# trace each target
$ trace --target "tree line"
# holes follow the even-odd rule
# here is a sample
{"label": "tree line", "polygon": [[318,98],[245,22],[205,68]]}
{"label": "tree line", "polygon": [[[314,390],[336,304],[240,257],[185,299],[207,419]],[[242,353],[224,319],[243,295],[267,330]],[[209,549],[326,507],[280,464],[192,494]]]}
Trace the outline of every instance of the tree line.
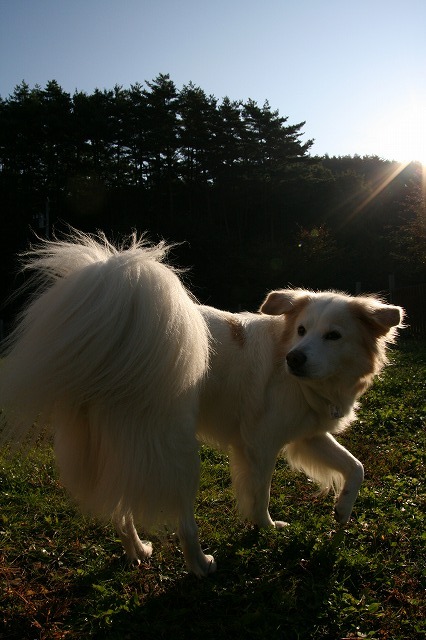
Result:
{"label": "tree line", "polygon": [[188,277],[197,296],[204,302],[232,308],[253,308],[267,289],[291,284],[317,288],[334,287],[351,291],[359,281],[363,290],[386,290],[389,274],[393,273],[401,285],[425,281],[425,233],[421,167],[414,163],[405,167],[377,157],[317,157],[310,154],[313,141],[302,142],[304,122],[291,124],[268,104],[224,98],[219,100],[191,83],[178,89],[169,76],[162,74],[150,82],[103,91],[66,93],[55,80],[32,89],[23,81],[10,96],[0,99],[0,205],[2,212],[1,257],[3,274],[2,295],[12,288],[13,254],[26,246],[34,230],[42,235],[70,224],[86,231],[101,229],[114,238],[135,229],[155,241],[160,238],[179,243],[172,254],[179,265],[193,267]]}

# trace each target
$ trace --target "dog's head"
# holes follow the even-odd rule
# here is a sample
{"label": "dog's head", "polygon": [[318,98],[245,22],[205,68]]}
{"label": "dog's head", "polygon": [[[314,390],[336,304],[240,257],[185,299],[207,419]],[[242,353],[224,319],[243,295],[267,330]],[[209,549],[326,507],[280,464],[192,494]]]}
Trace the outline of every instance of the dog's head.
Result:
{"label": "dog's head", "polygon": [[339,377],[356,379],[366,381],[365,387],[372,376],[379,371],[386,361],[386,343],[393,341],[397,327],[401,325],[404,312],[400,307],[386,304],[374,296],[353,297],[337,292],[312,292],[299,289],[273,291],[269,294],[260,308],[261,313],[272,315],[282,315],[284,319],[282,337],[283,353],[287,370],[292,375],[298,377],[301,381],[322,380]]}

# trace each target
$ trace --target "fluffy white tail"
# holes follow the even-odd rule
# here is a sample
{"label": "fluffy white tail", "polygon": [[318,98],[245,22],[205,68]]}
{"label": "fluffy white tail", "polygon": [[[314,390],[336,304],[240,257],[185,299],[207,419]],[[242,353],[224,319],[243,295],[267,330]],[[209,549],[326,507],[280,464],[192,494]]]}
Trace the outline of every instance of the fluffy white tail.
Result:
{"label": "fluffy white tail", "polygon": [[125,247],[115,248],[101,234],[96,238],[76,232],[66,241],[45,242],[26,255],[26,268],[35,270],[40,286],[39,292],[24,312],[6,347],[5,359],[0,368],[0,406],[4,412],[5,421],[0,436],[0,444],[9,441],[18,445],[33,441],[47,427],[54,432],[56,453],[63,482],[88,510],[102,516],[132,512],[148,526],[157,520],[166,520],[181,508],[174,488],[182,472],[191,484],[191,493],[196,482],[184,468],[197,450],[195,435],[198,387],[208,367],[209,335],[196,304],[183,286],[174,270],[162,263],[168,248],[163,244],[151,246],[133,236]]}

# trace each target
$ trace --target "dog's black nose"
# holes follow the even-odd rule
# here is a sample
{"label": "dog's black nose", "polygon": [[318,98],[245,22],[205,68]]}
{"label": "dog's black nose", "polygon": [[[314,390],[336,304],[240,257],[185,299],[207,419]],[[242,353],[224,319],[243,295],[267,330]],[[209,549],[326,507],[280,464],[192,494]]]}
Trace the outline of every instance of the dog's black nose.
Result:
{"label": "dog's black nose", "polygon": [[289,367],[294,373],[301,369],[306,362],[307,358],[303,351],[295,349],[289,352],[286,357],[286,360]]}

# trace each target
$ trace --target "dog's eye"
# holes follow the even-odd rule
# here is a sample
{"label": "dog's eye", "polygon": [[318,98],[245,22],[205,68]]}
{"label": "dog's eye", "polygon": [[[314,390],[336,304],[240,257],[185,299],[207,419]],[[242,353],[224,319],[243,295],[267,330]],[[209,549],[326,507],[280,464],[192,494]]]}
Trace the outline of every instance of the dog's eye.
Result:
{"label": "dog's eye", "polygon": [[304,336],[306,334],[306,330],[304,326],[300,325],[297,330],[299,336]]}
{"label": "dog's eye", "polygon": [[341,338],[342,337],[340,333],[337,331],[331,331],[327,333],[326,333],[324,337],[327,340],[337,340]]}

